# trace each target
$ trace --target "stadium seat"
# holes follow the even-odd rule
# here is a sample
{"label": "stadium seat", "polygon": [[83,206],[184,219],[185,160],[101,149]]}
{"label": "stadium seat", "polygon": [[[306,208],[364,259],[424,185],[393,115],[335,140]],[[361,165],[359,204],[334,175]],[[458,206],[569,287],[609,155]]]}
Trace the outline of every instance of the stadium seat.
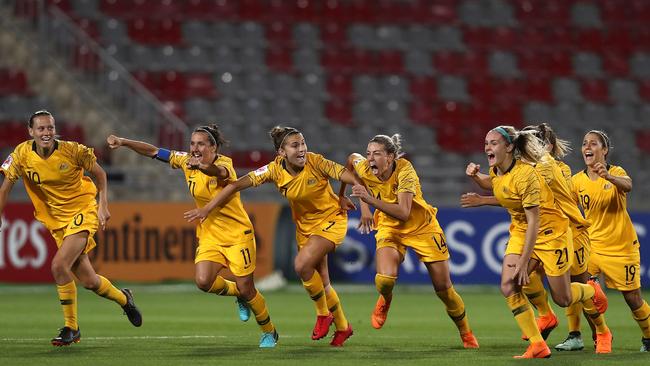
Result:
{"label": "stadium seat", "polygon": [[604,79],[587,79],[582,81],[581,90],[583,95],[587,100],[598,103],[607,103],[609,100],[608,86]]}
{"label": "stadium seat", "polygon": [[325,114],[328,119],[334,123],[345,125],[352,125],[353,121],[352,118],[352,114],[350,102],[343,100],[337,99],[333,99],[328,101],[326,107]]}
{"label": "stadium seat", "polygon": [[336,99],[349,100],[353,98],[354,96],[352,78],[347,76],[343,74],[330,74],[327,80],[327,90],[331,97]]}
{"label": "stadium seat", "polygon": [[267,50],[266,60],[266,64],[272,71],[279,72],[288,73],[293,71],[293,58],[292,49],[288,47],[274,47]]}

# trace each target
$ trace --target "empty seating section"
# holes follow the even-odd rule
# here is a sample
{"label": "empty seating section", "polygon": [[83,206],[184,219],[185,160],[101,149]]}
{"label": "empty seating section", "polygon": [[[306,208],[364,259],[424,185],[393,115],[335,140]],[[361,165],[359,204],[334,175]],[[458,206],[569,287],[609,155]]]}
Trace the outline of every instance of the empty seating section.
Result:
{"label": "empty seating section", "polygon": [[[377,133],[419,129],[417,152],[443,151],[468,157],[482,150],[484,133],[493,125],[548,121],[575,143],[579,140],[583,128],[621,126],[636,132],[636,144],[619,143],[618,155],[650,154],[650,127],[643,124],[645,112],[650,111],[650,2],[643,0],[334,0],[186,0],[51,0],[129,69],[133,75],[163,101],[168,108],[190,124],[218,120],[232,136],[235,164],[251,167],[268,158],[269,142],[252,134],[278,123],[296,124],[313,134],[313,149],[337,149],[326,136],[341,138],[348,132],[373,130]],[[20,76],[1,74],[0,97],[9,90],[26,92],[26,85]],[[79,49],[80,67],[92,70],[92,60]],[[418,160],[436,165],[436,158]],[[239,151],[240,140],[248,149]]]}

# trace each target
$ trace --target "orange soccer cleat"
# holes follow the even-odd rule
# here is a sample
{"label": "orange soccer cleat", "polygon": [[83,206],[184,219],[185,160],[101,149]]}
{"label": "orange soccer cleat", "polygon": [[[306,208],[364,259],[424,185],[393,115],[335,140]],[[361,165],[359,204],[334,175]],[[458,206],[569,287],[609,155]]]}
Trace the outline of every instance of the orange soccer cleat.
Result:
{"label": "orange soccer cleat", "polygon": [[384,324],[387,318],[387,314],[389,310],[390,306],[390,302],[386,302],[384,297],[381,294],[378,299],[374,309],[371,315],[371,322],[372,326],[376,329],[380,329]]}
{"label": "orange soccer cleat", "polygon": [[330,325],[332,324],[334,318],[331,313],[327,315],[322,315],[317,316],[316,324],[315,325],[311,336],[312,340],[318,340],[323,338],[328,335]]}
{"label": "orange soccer cleat", "polygon": [[338,347],[342,347],[344,343],[347,339],[353,335],[353,331],[351,326],[349,323],[347,329],[340,331],[339,330],[335,331],[333,338],[330,344],[332,346]]}
{"label": "orange soccer cleat", "polygon": [[[558,325],[558,319],[554,312],[546,315],[538,317],[536,321],[538,328],[544,340],[546,340],[550,334]],[[528,336],[522,333],[522,339],[526,341],[529,340]]]}
{"label": "orange soccer cleat", "polygon": [[551,356],[551,352],[546,343],[547,342],[541,341],[543,342],[537,342],[531,343],[524,354],[520,355],[514,356],[514,358],[521,359],[544,358],[548,358]]}
{"label": "orange soccer cleat", "polygon": [[613,337],[610,331],[609,331],[605,333],[598,333],[597,335],[596,348],[596,353],[599,354],[607,354],[612,352],[612,343]]}
{"label": "orange soccer cleat", "polygon": [[464,348],[469,349],[478,349],[479,347],[478,341],[471,331],[461,334],[461,340],[462,338]]}
{"label": "orange soccer cleat", "polygon": [[596,308],[600,314],[604,314],[608,307],[608,300],[598,281],[597,277],[591,277],[587,283],[594,288],[595,292],[593,298],[593,302]]}

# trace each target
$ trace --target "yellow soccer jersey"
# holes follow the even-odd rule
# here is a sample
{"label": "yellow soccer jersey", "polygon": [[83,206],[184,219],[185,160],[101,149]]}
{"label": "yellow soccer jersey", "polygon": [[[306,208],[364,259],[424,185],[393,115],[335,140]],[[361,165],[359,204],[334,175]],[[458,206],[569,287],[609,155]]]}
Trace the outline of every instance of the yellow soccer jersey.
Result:
{"label": "yellow soccer jersey", "polygon": [[496,168],[490,170],[494,195],[502,207],[506,208],[511,215],[512,221],[510,228],[510,236],[523,241],[525,237],[527,222],[524,208],[539,206],[540,224],[536,244],[544,243],[563,235],[568,229],[568,219],[555,204],[552,192],[541,176],[532,165],[515,160],[509,170],[500,176],[496,174]]}
{"label": "yellow soccer jersey", "polygon": [[50,230],[56,230],[69,224],[74,215],[85,209],[90,205],[96,205],[97,188],[90,178],[84,175],[84,171],[90,171],[97,160],[92,149],[76,142],[56,140],[53,153],[46,159],[41,158],[36,151],[36,146],[34,140],[28,140],[18,145],[2,165],[0,169],[11,182],[15,182],[22,177],[28,194],[35,208],[35,218],[41,222]]}
{"label": "yellow soccer jersey", "polygon": [[[197,226],[197,236],[201,243],[229,246],[240,242],[244,239],[243,235],[252,233],[253,227],[240,199],[240,194],[238,191],[221,209],[211,211],[207,218]],[[209,176],[197,169],[187,169],[187,163],[190,156],[184,152],[172,151],[169,163],[173,169],[182,169],[185,175],[190,193],[199,208],[205,206],[214,197],[229,183],[237,179],[231,158],[219,154],[214,164],[228,169],[229,177],[224,181],[220,181],[215,177]]]}
{"label": "yellow soccer jersey", "polygon": [[404,192],[413,193],[413,202],[411,212],[408,220],[403,222],[379,210],[375,210],[374,219],[378,232],[385,231],[403,234],[415,235],[428,232],[441,232],[442,230],[436,218],[437,209],[429,205],[423,198],[418,176],[411,163],[407,160],[402,158],[395,161],[395,170],[387,181],[383,182],[373,174],[366,158],[360,158],[354,161],[354,168],[357,174],[364,182],[371,195],[385,202],[393,204],[398,203],[398,194]]}
{"label": "yellow soccer jersey", "polygon": [[[592,182],[585,170],[574,174],[573,179],[574,190],[579,197],[580,203],[587,218],[592,224],[588,231],[593,252],[606,255],[617,256],[623,256],[638,252],[639,248],[638,238],[627,210],[626,199],[626,193],[618,189],[614,184],[600,177]],[[614,176],[627,176],[626,170],[618,166],[608,165],[608,173]]]}
{"label": "yellow soccer jersey", "polygon": [[[294,177],[285,168],[285,159],[279,156],[272,162],[248,174],[254,187],[267,182],[274,182],[280,193],[287,199],[292,210],[292,216],[299,233],[308,237],[320,223],[332,215],[341,211],[338,197],[333,191],[329,182],[330,178],[339,180],[345,168],[341,165],[331,161],[318,154],[308,152],[306,156],[306,162],[302,171]],[[344,216],[348,213],[343,211]]]}
{"label": "yellow soccer jersey", "polygon": [[574,194],[571,189],[571,184],[567,183],[565,172],[558,163],[551,155],[547,153],[538,164],[534,165],[536,169],[544,179],[552,192],[557,206],[569,219],[574,234],[581,232],[586,230],[590,224],[584,217],[580,211]]}

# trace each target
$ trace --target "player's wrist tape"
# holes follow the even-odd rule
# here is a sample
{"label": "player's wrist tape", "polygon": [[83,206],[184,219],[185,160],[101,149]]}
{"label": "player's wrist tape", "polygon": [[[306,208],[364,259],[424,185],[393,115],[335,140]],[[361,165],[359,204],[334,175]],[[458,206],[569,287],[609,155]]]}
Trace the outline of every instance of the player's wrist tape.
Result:
{"label": "player's wrist tape", "polygon": [[167,149],[159,148],[157,154],[152,158],[165,162],[169,162],[170,160],[171,155],[171,151]]}

